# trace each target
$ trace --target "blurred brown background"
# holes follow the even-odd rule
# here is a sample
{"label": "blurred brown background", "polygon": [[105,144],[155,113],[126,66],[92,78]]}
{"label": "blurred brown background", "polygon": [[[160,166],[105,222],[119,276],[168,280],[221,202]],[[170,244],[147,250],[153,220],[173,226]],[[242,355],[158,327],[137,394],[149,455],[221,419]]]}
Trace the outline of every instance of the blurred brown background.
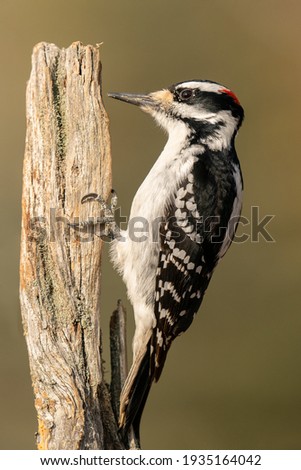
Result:
{"label": "blurred brown background", "polygon": [[[215,274],[200,312],[191,329],[172,347],[162,379],[152,390],[143,421],[142,440],[144,448],[301,449],[301,400],[300,217],[300,117],[301,101],[300,26],[301,4],[299,0],[128,0],[72,0],[43,2],[36,0],[0,0],[1,80],[1,249],[0,410],[0,449],[35,449],[34,433],[37,427],[28,367],[27,353],[21,327],[18,296],[18,275],[21,181],[25,133],[25,86],[30,73],[30,59],[33,46],[42,40],[66,47],[76,40],[92,44],[104,42],[101,51],[103,67],[103,91],[152,91],[185,79],[204,78],[218,81],[234,90],[245,107],[246,119],[238,139],[238,150],[245,178],[244,216],[250,218],[251,206],[259,206],[260,218],[268,214],[276,215],[267,227],[275,242],[269,244],[262,238],[233,246]],[[114,187],[118,192],[123,213],[128,214],[133,195],[164,144],[165,137],[149,118],[136,108],[104,98],[110,116],[113,153]],[[105,356],[108,364],[107,334],[109,317],[117,297],[127,298],[122,283],[109,264],[107,253],[104,258],[103,313]],[[133,334],[133,324],[130,320],[129,335]],[[250,226],[245,226],[246,233],[250,234]]]}

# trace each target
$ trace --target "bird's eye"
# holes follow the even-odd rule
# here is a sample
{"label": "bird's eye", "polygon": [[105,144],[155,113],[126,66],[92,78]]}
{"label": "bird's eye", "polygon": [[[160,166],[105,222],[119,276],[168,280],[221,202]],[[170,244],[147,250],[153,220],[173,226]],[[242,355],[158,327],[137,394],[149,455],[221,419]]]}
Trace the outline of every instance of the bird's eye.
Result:
{"label": "bird's eye", "polygon": [[193,94],[193,90],[189,89],[184,89],[180,91],[178,95],[180,101],[187,101]]}

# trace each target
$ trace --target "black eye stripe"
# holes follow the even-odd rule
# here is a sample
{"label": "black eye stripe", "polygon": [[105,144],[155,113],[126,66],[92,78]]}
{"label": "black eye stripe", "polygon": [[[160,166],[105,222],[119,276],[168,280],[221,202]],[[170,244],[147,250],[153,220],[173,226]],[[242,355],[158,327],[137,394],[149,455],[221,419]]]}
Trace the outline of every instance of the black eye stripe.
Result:
{"label": "black eye stripe", "polygon": [[173,92],[175,102],[186,104],[191,106],[200,105],[208,111],[215,113],[222,110],[231,111],[232,115],[236,118],[240,118],[242,121],[244,114],[243,109],[239,103],[235,95],[233,98],[232,93],[218,92],[207,90],[202,90],[198,88],[187,88],[183,87],[178,89],[174,88],[170,90]]}

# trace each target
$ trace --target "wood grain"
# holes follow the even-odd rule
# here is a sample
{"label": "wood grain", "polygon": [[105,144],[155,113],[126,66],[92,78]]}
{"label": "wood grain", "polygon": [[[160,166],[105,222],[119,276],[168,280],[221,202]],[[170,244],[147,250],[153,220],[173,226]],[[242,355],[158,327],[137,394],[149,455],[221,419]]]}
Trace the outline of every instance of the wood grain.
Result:
{"label": "wood grain", "polygon": [[107,389],[103,376],[101,360],[100,316],[100,270],[102,242],[99,238],[77,233],[69,228],[68,223],[78,218],[82,220],[99,216],[99,206],[94,203],[80,204],[81,197],[90,192],[98,192],[107,197],[111,188],[111,156],[108,120],[101,97],[101,66],[99,56],[99,48],[75,43],[66,49],[60,49],[53,44],[41,43],[35,46],[32,57],[32,69],[27,88],[27,128],[23,180],[21,253],[20,268],[20,293],[22,316],[29,357],[38,421],[37,445],[39,449],[88,449],[123,448],[120,443]]}

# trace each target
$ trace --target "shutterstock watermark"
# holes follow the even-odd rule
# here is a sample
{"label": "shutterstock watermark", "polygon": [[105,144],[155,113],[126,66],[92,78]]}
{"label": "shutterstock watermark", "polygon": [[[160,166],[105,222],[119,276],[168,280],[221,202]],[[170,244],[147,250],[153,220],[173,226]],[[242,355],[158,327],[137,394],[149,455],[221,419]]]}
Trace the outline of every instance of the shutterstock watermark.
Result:
{"label": "shutterstock watermark", "polygon": [[[253,243],[257,243],[261,241],[272,243],[276,241],[273,237],[270,230],[268,226],[275,217],[275,215],[267,214],[260,217],[259,206],[251,206],[250,211],[250,218],[244,217],[246,216],[241,216],[238,223],[238,227],[241,226],[243,230],[243,234],[239,234],[236,232],[233,242],[238,243],[242,243],[247,241],[251,241]],[[250,230],[245,230],[248,228]]]}
{"label": "shutterstock watermark", "polygon": [[[203,238],[209,239],[213,243],[219,243],[237,229],[232,243],[257,243],[262,242],[271,243],[275,242],[270,225],[275,216],[271,214],[261,215],[259,206],[251,206],[249,216],[233,217],[229,222],[228,226],[223,226],[218,216],[212,216],[196,220],[192,218],[187,220],[174,217],[167,220],[161,216],[151,221],[143,217],[136,217],[129,219],[121,214],[120,208],[114,212],[119,225],[117,238],[120,243],[125,242],[124,232],[127,228],[127,237],[133,242],[142,243],[148,240],[155,243],[159,241],[160,233],[164,232],[164,226],[168,221],[168,229],[177,244],[190,233],[188,227],[192,226],[191,231],[197,231],[198,235],[197,241],[201,243]],[[48,215],[33,217],[30,221],[31,237],[33,241],[42,238],[55,243],[58,237],[63,236],[67,241],[76,240],[83,243],[91,243],[97,236],[106,242],[110,242],[112,238],[110,234],[109,223],[103,222],[103,217],[90,217],[85,222],[77,218],[70,219],[59,214],[59,209],[51,208]]]}

